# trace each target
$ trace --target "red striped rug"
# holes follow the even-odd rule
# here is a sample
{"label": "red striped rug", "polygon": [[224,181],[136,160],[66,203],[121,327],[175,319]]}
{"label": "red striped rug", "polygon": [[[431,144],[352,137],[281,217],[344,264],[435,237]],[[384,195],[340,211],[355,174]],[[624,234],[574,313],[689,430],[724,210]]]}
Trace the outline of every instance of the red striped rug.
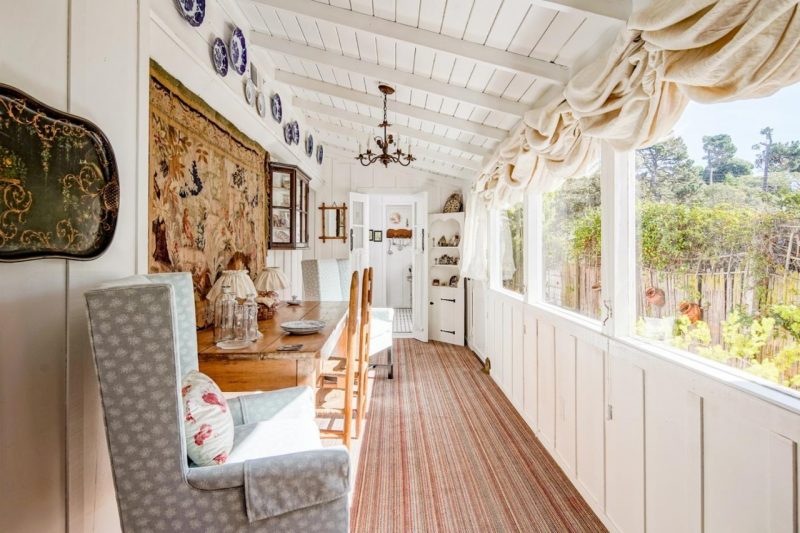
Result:
{"label": "red striped rug", "polygon": [[530,429],[491,379],[480,371],[480,363],[468,349],[435,342],[427,343],[406,339],[397,339],[394,350],[396,368],[393,381],[386,379],[386,370],[380,370],[374,382],[365,435],[363,440],[351,513],[352,532],[420,532],[605,531],[604,527],[535,437]]}

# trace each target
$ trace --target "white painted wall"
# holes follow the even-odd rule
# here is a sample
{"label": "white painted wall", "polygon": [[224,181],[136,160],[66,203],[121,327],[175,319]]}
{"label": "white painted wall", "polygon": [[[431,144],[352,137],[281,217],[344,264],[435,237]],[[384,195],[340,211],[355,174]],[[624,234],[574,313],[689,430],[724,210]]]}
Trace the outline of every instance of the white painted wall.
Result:
{"label": "white painted wall", "polygon": [[321,230],[321,212],[318,208],[321,203],[331,204],[335,202],[339,205],[348,201],[349,192],[404,195],[424,191],[428,192],[429,213],[441,212],[447,197],[454,192],[463,192],[464,182],[414,170],[413,168],[391,167],[387,169],[379,165],[364,167],[359,163],[339,157],[328,157],[323,169],[321,180],[316,191],[312,191],[311,205],[315,212],[315,219],[310,228],[310,248],[303,255],[307,259],[347,258],[349,253],[349,242],[333,241],[322,242],[318,237]]}
{"label": "white painted wall", "polygon": [[[115,237],[108,251],[98,260],[87,262],[44,260],[0,265],[0,451],[0,528],[4,531],[92,531],[111,532],[120,529],[94,368],[89,347],[83,293],[101,282],[147,270],[147,149],[149,60],[151,56],[248,135],[265,146],[274,159],[299,164],[318,182],[322,169],[303,154],[300,147],[286,147],[279,124],[261,117],[243,102],[241,78],[231,73],[222,81],[212,70],[208,45],[216,34],[226,38],[233,23],[245,26],[244,17],[231,0],[210,0],[206,22],[198,29],[191,28],[177,15],[173,1],[84,0],[23,2],[0,0],[0,82],[16,87],[53,106],[91,119],[107,134],[114,149],[121,181],[121,209]],[[303,252],[270,252],[268,264],[283,266],[293,285],[300,283],[299,262]],[[291,107],[288,89],[268,80],[268,85],[284,95],[285,118],[303,120]],[[253,54],[264,75],[271,72],[265,54]],[[302,286],[292,287],[285,294],[301,293]]]}
{"label": "white painted wall", "polygon": [[[585,499],[612,531],[641,532],[709,531],[716,532],[797,531],[800,424],[800,402],[785,397],[785,402],[767,391],[762,398],[744,390],[748,385],[726,373],[711,374],[702,363],[655,354],[642,345],[611,340],[595,328],[582,325],[547,307],[533,306],[477,284],[473,285],[470,340],[474,349],[492,360],[491,375]],[[614,413],[609,420],[608,405]]]}

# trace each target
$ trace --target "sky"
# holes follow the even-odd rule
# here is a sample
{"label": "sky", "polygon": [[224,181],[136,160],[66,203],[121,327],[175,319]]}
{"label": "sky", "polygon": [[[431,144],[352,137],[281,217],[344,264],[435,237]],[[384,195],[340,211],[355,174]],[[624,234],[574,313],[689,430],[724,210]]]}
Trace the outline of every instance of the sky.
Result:
{"label": "sky", "polygon": [[723,133],[729,134],[737,148],[736,156],[754,163],[757,154],[751,147],[764,139],[759,132],[763,127],[770,126],[774,129],[773,142],[786,142],[792,140],[800,140],[800,84],[796,84],[766,98],[707,105],[691,102],[674,128],[673,133],[682,137],[686,142],[690,156],[697,164],[704,165],[702,143],[702,136]]}

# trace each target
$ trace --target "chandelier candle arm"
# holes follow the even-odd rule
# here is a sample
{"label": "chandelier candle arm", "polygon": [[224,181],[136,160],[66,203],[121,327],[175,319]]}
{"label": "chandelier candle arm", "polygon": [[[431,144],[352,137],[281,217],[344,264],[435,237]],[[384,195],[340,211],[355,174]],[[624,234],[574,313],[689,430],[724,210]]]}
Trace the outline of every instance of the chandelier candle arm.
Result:
{"label": "chandelier candle arm", "polygon": [[[416,159],[410,154],[410,139],[409,142],[409,153],[404,155],[400,146],[401,142],[399,135],[396,144],[393,135],[388,132],[388,127],[392,125],[388,123],[387,104],[388,95],[394,94],[394,89],[386,84],[380,84],[379,89],[383,95],[383,121],[377,126],[383,128],[383,137],[375,136],[375,142],[380,151],[373,154],[370,147],[369,135],[368,134],[366,151],[362,153],[360,142],[359,145],[359,155],[356,157],[363,166],[368,166],[378,161],[386,167],[391,163],[398,163],[402,166],[407,166]],[[396,145],[394,153],[389,152],[391,145]]]}

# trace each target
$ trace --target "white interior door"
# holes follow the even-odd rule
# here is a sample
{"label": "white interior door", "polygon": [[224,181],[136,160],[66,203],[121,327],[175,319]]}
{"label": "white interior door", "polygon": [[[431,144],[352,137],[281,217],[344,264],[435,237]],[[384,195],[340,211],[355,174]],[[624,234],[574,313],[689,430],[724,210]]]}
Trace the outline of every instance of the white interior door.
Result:
{"label": "white interior door", "polygon": [[357,269],[360,273],[365,268],[369,266],[368,234],[369,230],[369,195],[351,192],[349,196],[350,203],[349,230],[351,271]]}
{"label": "white interior door", "polygon": [[412,265],[412,301],[413,337],[424,342],[428,342],[428,252],[428,205],[427,192],[422,192],[414,195],[413,215],[413,229],[414,257]]}

